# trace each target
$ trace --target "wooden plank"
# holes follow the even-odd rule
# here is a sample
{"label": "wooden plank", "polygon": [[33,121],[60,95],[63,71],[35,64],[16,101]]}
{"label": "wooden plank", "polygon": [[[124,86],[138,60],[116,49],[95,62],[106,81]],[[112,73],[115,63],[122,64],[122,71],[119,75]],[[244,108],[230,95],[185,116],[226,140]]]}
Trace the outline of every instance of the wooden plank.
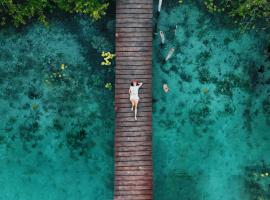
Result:
{"label": "wooden plank", "polygon": [[[135,147],[133,148],[137,147],[136,148],[144,146],[148,146],[151,147],[152,145],[151,146],[151,141],[146,141],[142,142],[119,142],[115,143],[115,147]],[[115,160],[116,162],[116,157]],[[149,158],[148,160],[150,160]]]}
{"label": "wooden plank", "polygon": [[[152,49],[152,41],[146,41],[148,42],[144,41],[138,42],[139,41],[135,42],[133,41],[129,42],[125,41],[126,42],[120,42],[120,41],[116,43],[116,48],[127,47],[151,47]],[[148,59],[150,58],[151,60],[151,57],[148,57]]]}
{"label": "wooden plank", "polygon": [[[147,141],[151,141],[152,139],[151,135],[145,135],[143,136],[142,136],[138,137],[140,136],[132,137],[124,136],[120,137],[118,136],[115,140],[115,142],[126,142],[124,141],[133,142],[140,142]],[[119,155],[121,154],[116,154]]]}
{"label": "wooden plank", "polygon": [[[124,171],[133,171],[131,170],[135,171],[146,170],[146,171],[148,170],[152,170],[152,166],[138,166],[132,167],[133,166],[129,167],[118,167],[114,170],[121,171],[121,170]],[[130,153],[128,152],[121,152],[124,153]]]}
{"label": "wooden plank", "polygon": [[[131,105],[130,102],[129,98],[120,98],[122,99],[118,98],[120,99],[115,99],[115,105],[121,104],[125,103],[123,104],[127,104]],[[150,98],[141,98],[140,101],[140,103],[152,103],[152,99]]]}
{"label": "wooden plank", "polygon": [[[136,28],[140,30],[141,32],[141,30],[145,31],[147,30],[152,31],[151,30],[153,27],[153,25],[151,21],[147,19],[139,19],[136,20],[128,18],[127,19],[123,18],[121,22],[116,23],[116,30],[119,32],[128,32],[126,31],[121,31],[124,29],[132,29]],[[140,21],[144,20],[144,22],[137,22],[140,20]],[[146,30],[144,30],[145,28]]]}
{"label": "wooden plank", "polygon": [[152,47],[149,46],[145,47],[146,46],[140,47],[142,46],[130,47],[131,46],[127,47],[122,47],[116,46],[116,51],[119,52],[147,52],[151,51]]}
{"label": "wooden plank", "polygon": [[[130,113],[131,111],[131,109],[127,107],[123,108],[121,107],[117,107],[117,112],[122,113]],[[152,107],[138,107],[138,112],[144,112],[146,111],[148,112],[152,112]],[[142,129],[142,127],[138,127],[137,131],[138,130]],[[134,131],[136,131],[136,127],[135,126]],[[142,114],[141,116],[145,116],[144,115],[143,113]]]}
{"label": "wooden plank", "polygon": [[152,20],[151,18],[147,19],[142,19],[126,18],[121,18],[117,20],[116,23],[116,24],[120,24],[118,25],[123,24],[132,23],[137,22],[135,23],[142,24],[149,23],[153,24]]}
{"label": "wooden plank", "polygon": [[126,190],[147,190],[151,189],[152,186],[150,185],[146,185],[142,186],[116,186],[115,189],[117,191],[123,190],[121,191]]}
{"label": "wooden plank", "polygon": [[117,196],[117,194],[114,198],[114,200],[152,200],[152,196],[151,198],[152,195],[125,195]]}
{"label": "wooden plank", "polygon": [[148,4],[152,5],[152,1],[150,0],[117,0],[117,2],[116,0],[117,4]]}
{"label": "wooden plank", "polygon": [[[130,108],[131,110],[131,104],[129,103],[124,103],[118,104],[120,103],[115,103],[115,105],[118,109],[123,108]],[[150,103],[140,102],[138,108],[141,107],[139,108],[149,107],[152,105]]]}
{"label": "wooden plank", "polygon": [[[114,81],[116,82],[114,83],[118,84],[125,83],[125,84],[129,84],[130,86],[132,78],[131,80],[127,79],[118,79]],[[139,81],[143,82],[145,84],[152,84],[152,79],[150,78],[145,78],[147,79],[142,78],[141,77]],[[131,69],[127,67],[126,69]],[[119,69],[119,66],[118,67]]]}
{"label": "wooden plank", "polygon": [[135,7],[131,8],[131,7],[122,8],[118,6],[117,9],[117,13],[118,15],[125,14],[151,14],[153,13],[153,9],[151,8],[133,8]]}
{"label": "wooden plank", "polygon": [[[152,147],[150,146],[139,146],[131,147],[133,146],[125,147],[117,146],[119,147],[115,147],[115,152],[129,152],[142,150],[143,151],[151,151]],[[137,166],[140,167],[140,166],[141,165]]]}
{"label": "wooden plank", "polygon": [[[147,78],[151,79],[152,75],[151,74],[135,75],[136,74],[130,75],[131,74],[125,75],[120,75],[116,74],[115,77],[118,79],[126,79],[130,81],[135,79],[136,80],[147,79]],[[116,94],[120,94],[124,92],[121,91],[116,91]],[[140,94],[144,93],[142,91],[141,90]],[[144,88],[140,89],[143,90],[143,89]],[[147,92],[149,92],[148,90]],[[124,93],[126,93],[125,91]]]}
{"label": "wooden plank", "polygon": [[[152,52],[116,52],[116,57],[139,57],[143,56],[142,57],[146,56],[147,57],[152,56]],[[130,41],[128,42],[133,42],[131,41]]]}
{"label": "wooden plank", "polygon": [[117,42],[118,38],[133,38],[137,37],[135,38],[139,39],[152,37],[152,33],[150,32],[123,32],[125,33],[119,32],[116,28],[116,40]]}
{"label": "wooden plank", "polygon": [[[139,95],[142,99],[142,96],[147,95],[149,95],[151,98],[151,94],[150,91],[151,93],[151,88],[141,88],[140,91]],[[115,91],[115,94],[126,94],[128,93],[128,89],[124,90],[124,89],[117,88],[119,89]],[[141,80],[140,79],[139,77],[134,75],[133,77],[137,80]],[[146,77],[146,75],[143,76]]]}
{"label": "wooden plank", "polygon": [[125,3],[123,4],[119,3],[117,4],[116,5],[116,9],[129,8],[146,8],[153,9],[153,5],[152,4],[148,4],[144,3],[142,4],[136,3],[138,4],[133,3],[129,4]]}
{"label": "wooden plank", "polygon": [[135,13],[127,14],[117,14],[116,12],[116,20],[124,18],[140,19],[152,19],[152,15],[154,14],[151,13],[147,13],[139,14]]}
{"label": "wooden plank", "polygon": [[[143,195],[147,194],[148,195],[152,195],[152,190],[123,190],[125,191],[118,190],[120,191],[116,191],[115,195],[134,195],[138,196],[139,195]],[[140,186],[138,185],[134,184],[136,185],[118,185],[121,186]],[[142,182],[142,184],[147,184],[144,182],[146,181]]]}
{"label": "wooden plank", "polygon": [[[151,156],[152,154],[152,152],[150,151],[136,151],[134,152],[117,152],[115,155],[117,156],[124,157],[128,156],[127,157],[133,156],[144,155]],[[136,171],[140,171],[140,167],[139,169],[134,170]],[[132,171],[131,169],[127,171]],[[117,168],[116,170],[118,170]]]}
{"label": "wooden plank", "polygon": [[120,75],[134,75],[138,76],[139,75],[152,74],[152,73],[151,69],[146,70],[138,69],[133,70],[131,69],[132,70],[128,69],[124,70],[125,69],[116,69],[117,74]]}
{"label": "wooden plank", "polygon": [[[132,176],[118,176],[120,177],[116,176],[115,178],[115,182],[120,181],[148,181],[152,179],[152,176],[138,176],[134,175]],[[123,166],[119,165],[116,167],[135,167],[142,166],[146,167],[144,166],[148,166],[150,167],[149,165],[145,165],[145,163],[138,163],[142,165],[132,166]],[[152,165],[151,166],[152,168]]]}
{"label": "wooden plank", "polygon": [[134,28],[126,27],[117,27],[116,30],[117,32],[124,33],[128,33],[132,32],[130,33],[137,32],[147,32],[152,34],[152,26],[151,28],[147,27],[134,27],[136,28],[132,27]]}
{"label": "wooden plank", "polygon": [[[138,112],[137,116],[140,117],[152,116],[152,112],[150,111],[141,111],[139,112]],[[122,117],[134,117],[134,113],[130,112],[125,112],[127,113],[118,113],[117,112],[116,117],[119,117],[120,119],[120,115]],[[136,132],[138,132],[137,130]]]}
{"label": "wooden plank", "polygon": [[[124,92],[115,92],[115,100],[117,101],[118,98],[130,99],[129,98],[128,90]],[[152,94],[148,93],[140,93],[139,95],[141,99],[144,98],[151,98],[152,96]],[[129,83],[130,81],[129,79],[125,79],[128,80]],[[139,80],[141,80],[140,78]]]}
{"label": "wooden plank", "polygon": [[[139,175],[148,176],[152,175],[152,170],[148,170],[150,171],[115,171],[115,175],[118,176],[126,176]],[[116,185],[119,186],[139,186],[137,185]]]}
{"label": "wooden plank", "polygon": [[[138,137],[149,136],[151,139],[152,137],[150,130],[149,132],[141,131],[143,132],[126,132],[116,133],[115,136],[115,140],[116,140],[120,137],[131,137],[136,138]],[[151,140],[150,138],[149,140]],[[139,149],[138,151],[140,151]]]}

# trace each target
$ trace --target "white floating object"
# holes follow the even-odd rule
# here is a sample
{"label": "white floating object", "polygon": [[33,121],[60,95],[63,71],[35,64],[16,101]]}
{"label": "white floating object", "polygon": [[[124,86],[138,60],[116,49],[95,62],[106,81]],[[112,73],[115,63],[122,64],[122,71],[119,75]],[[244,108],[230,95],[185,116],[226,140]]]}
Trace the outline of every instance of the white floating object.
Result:
{"label": "white floating object", "polygon": [[160,12],[161,11],[162,1],[163,0],[159,0],[158,7],[158,12]]}
{"label": "white floating object", "polygon": [[169,88],[167,84],[163,84],[163,89],[166,94],[169,90]]}
{"label": "white floating object", "polygon": [[160,31],[161,43],[164,44],[165,42],[165,36],[163,32],[164,31]]}
{"label": "white floating object", "polygon": [[165,59],[165,61],[169,60],[172,56],[174,52],[175,49],[173,48],[171,48],[168,53]]}

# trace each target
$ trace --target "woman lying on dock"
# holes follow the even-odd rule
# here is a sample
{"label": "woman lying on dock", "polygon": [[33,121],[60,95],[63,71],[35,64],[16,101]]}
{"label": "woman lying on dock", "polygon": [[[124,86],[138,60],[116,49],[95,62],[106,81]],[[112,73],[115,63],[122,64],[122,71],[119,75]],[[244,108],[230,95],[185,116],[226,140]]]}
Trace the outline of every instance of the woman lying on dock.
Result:
{"label": "woman lying on dock", "polygon": [[137,120],[137,109],[139,101],[139,98],[138,93],[139,89],[143,84],[144,83],[140,83],[136,80],[133,80],[131,83],[131,85],[129,89],[130,99],[131,105],[132,103],[131,111],[133,111],[135,106],[135,120]]}

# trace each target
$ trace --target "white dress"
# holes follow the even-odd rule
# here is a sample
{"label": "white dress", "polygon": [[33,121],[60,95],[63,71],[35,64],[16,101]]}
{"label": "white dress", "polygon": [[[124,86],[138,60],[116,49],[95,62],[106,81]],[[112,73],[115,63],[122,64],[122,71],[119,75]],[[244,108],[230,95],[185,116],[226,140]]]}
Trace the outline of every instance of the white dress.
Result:
{"label": "white dress", "polygon": [[139,100],[138,92],[140,87],[141,86],[130,86],[130,100]]}

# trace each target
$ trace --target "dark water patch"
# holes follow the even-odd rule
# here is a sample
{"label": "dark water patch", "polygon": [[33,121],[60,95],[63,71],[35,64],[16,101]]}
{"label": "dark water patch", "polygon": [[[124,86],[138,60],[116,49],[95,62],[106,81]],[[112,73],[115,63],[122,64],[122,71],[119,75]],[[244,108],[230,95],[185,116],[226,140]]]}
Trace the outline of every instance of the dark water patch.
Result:
{"label": "dark water patch", "polygon": [[68,146],[70,150],[71,156],[72,157],[78,158],[78,156],[84,156],[88,155],[91,151],[91,147],[92,148],[97,144],[88,137],[87,138],[87,133],[85,129],[81,128],[83,129],[81,129],[74,133],[69,133],[66,135],[66,139],[67,145]]}

